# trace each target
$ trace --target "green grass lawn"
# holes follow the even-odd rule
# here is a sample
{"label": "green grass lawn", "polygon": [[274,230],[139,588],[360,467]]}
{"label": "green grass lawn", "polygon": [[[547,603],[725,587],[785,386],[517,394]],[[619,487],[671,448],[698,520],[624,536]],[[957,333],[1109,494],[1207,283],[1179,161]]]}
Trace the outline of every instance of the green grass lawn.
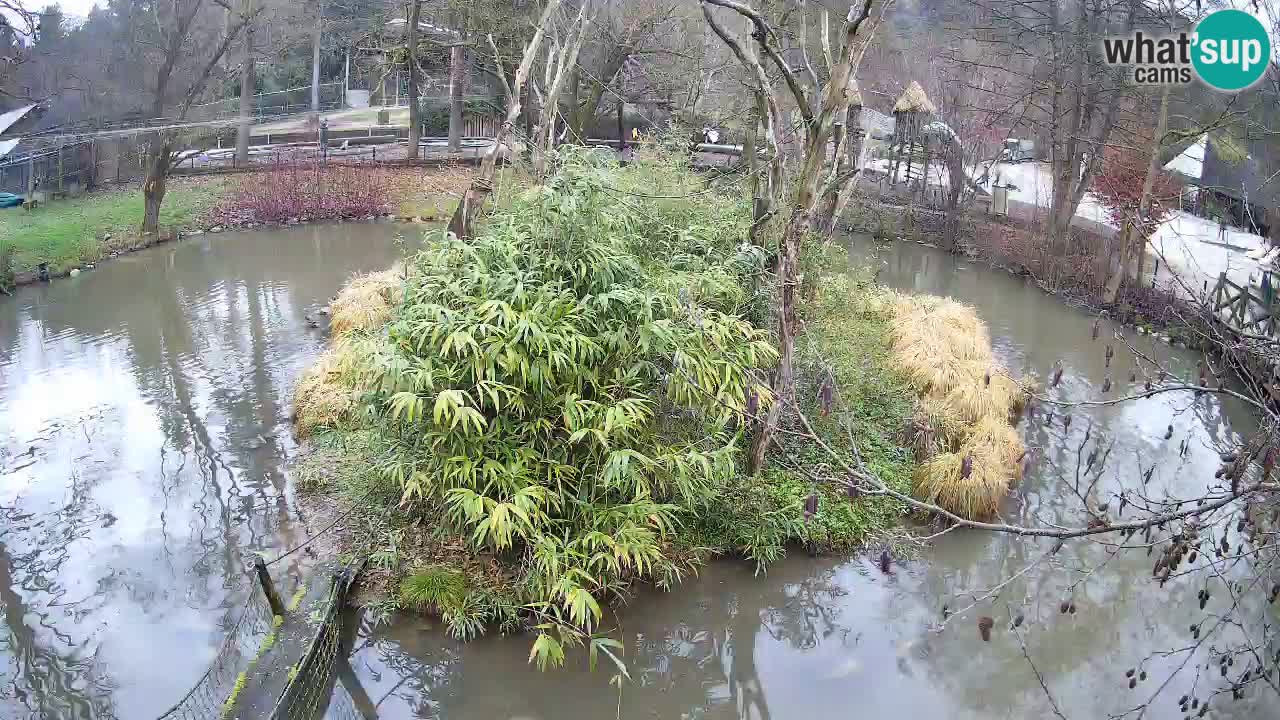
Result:
{"label": "green grass lawn", "polygon": [[[99,259],[111,252],[129,248],[138,243],[143,212],[142,190],[135,188],[90,193],[81,197],[50,202],[31,212],[18,208],[0,210],[0,259],[7,253],[10,258],[10,271],[15,274],[33,270],[42,262],[48,262],[51,272],[61,272]],[[224,182],[221,178],[210,179],[171,181],[161,211],[161,227],[181,227],[193,222],[220,197]],[[109,233],[112,237],[108,242],[101,238]]]}

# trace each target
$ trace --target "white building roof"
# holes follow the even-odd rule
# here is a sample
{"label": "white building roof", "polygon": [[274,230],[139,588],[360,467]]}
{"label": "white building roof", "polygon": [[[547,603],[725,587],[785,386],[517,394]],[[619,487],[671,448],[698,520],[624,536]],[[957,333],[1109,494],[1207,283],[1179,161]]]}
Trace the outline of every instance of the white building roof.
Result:
{"label": "white building roof", "polygon": [[9,140],[0,140],[0,159],[6,157],[20,142],[17,138]]}
{"label": "white building roof", "polygon": [[1207,133],[1189,146],[1181,153],[1164,166],[1165,170],[1183,175],[1194,180],[1202,179],[1204,161],[1206,149]]}
{"label": "white building roof", "polygon": [[0,114],[0,135],[4,134],[8,129],[24,117],[28,112],[37,107],[34,103],[2,114]]}

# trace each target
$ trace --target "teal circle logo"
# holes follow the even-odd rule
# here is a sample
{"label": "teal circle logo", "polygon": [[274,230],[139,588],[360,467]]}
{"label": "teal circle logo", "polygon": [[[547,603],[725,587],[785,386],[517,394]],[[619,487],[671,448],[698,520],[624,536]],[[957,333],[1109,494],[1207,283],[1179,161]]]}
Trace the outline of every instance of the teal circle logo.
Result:
{"label": "teal circle logo", "polygon": [[1236,91],[1248,88],[1261,78],[1271,60],[1272,52],[1270,39],[1262,23],[1255,17],[1243,11],[1231,9],[1213,12],[1198,23],[1193,44],[1192,63],[1200,79],[1215,90]]}

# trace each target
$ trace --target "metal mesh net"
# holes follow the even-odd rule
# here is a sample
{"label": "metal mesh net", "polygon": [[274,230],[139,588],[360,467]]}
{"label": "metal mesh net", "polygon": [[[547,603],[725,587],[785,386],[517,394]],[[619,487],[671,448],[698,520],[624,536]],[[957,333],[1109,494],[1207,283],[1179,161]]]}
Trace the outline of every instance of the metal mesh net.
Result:
{"label": "metal mesh net", "polygon": [[[271,715],[271,720],[320,720],[327,717],[336,720],[368,718],[368,712],[362,714],[352,692],[364,696],[347,662],[343,633],[342,611],[353,575],[350,571],[335,575],[331,592],[322,617],[322,621],[305,654],[291,675],[291,679]],[[354,686],[354,690],[349,690],[348,685]]]}
{"label": "metal mesh net", "polygon": [[241,673],[248,671],[257,656],[264,640],[273,628],[273,615],[262,592],[253,586],[235,623],[224,639],[207,671],[181,700],[159,717],[159,720],[202,720],[221,717],[224,705],[235,691]]}

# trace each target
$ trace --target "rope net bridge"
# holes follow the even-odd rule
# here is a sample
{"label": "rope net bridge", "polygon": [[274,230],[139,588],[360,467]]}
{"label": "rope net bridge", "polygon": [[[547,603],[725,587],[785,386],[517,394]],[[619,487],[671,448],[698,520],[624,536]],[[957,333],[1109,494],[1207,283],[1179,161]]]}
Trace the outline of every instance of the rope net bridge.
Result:
{"label": "rope net bridge", "polygon": [[[159,716],[158,720],[374,720],[377,711],[347,661],[355,625],[345,621],[344,606],[362,565],[335,570],[316,613],[303,605],[305,586],[286,607],[276,592],[265,561],[257,557],[253,570],[256,580],[208,670],[176,704]],[[289,664],[298,649],[306,647],[299,660]],[[305,642],[281,642],[288,636],[297,636]]]}

